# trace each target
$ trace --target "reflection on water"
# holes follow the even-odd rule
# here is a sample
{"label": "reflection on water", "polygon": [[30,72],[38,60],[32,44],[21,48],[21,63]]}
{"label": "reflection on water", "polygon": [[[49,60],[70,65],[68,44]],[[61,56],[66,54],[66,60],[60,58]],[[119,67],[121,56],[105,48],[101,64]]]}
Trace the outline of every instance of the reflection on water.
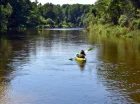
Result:
{"label": "reflection on water", "polygon": [[86,63],[85,61],[80,62],[82,61],[76,61],[81,71],[83,71],[85,67]]}
{"label": "reflection on water", "polygon": [[[78,29],[74,30],[75,29],[64,30],[62,31],[58,29],[57,30],[51,29],[52,30],[36,31],[32,30],[21,33],[10,33],[8,37],[4,37],[0,39],[0,104],[58,104],[58,102],[61,104],[115,104],[125,104],[140,103],[140,50],[140,43],[138,40],[130,39],[117,38],[110,36],[88,34]],[[69,59],[73,57],[74,58],[75,54],[81,50],[86,50],[90,48],[90,47],[94,47],[94,49],[86,54],[87,59],[86,63],[82,63],[74,60],[70,61]]]}
{"label": "reflection on water", "polygon": [[[120,99],[125,99],[131,102],[131,100],[135,102],[139,102],[140,103],[140,63],[140,42],[139,40],[129,39],[122,39],[116,38],[112,36],[107,36],[109,37],[98,35],[99,36],[94,35],[96,36],[91,35],[93,36],[89,38],[90,42],[98,43],[99,45],[98,53],[97,55],[99,59],[100,61],[101,59],[101,63],[97,65],[98,73],[99,80],[103,81],[103,84],[108,87],[108,90],[112,92],[113,90],[116,94],[117,93],[121,94],[122,98]],[[117,100],[116,98],[115,100]],[[113,96],[112,97],[113,99]]]}
{"label": "reflection on water", "polygon": [[84,28],[48,28],[45,30],[51,30],[58,31],[56,30],[66,31],[70,31],[75,30],[73,31],[77,30],[79,31],[80,30],[84,30]]}
{"label": "reflection on water", "polygon": [[12,51],[11,45],[7,39],[1,38],[0,41],[0,48],[1,46],[0,51],[0,58],[1,56],[0,61],[0,101],[1,99],[2,94],[3,95],[5,90],[7,89],[7,85],[8,85],[11,79],[10,74],[12,70],[12,68],[7,65],[11,62],[10,61],[12,56],[11,50]]}

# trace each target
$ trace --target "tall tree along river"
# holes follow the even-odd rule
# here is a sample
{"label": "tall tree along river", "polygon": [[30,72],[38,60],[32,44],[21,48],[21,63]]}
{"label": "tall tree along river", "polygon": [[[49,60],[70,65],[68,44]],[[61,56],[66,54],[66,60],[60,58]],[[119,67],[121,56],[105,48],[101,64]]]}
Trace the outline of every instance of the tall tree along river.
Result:
{"label": "tall tree along river", "polygon": [[[117,38],[110,36],[97,35],[92,33],[88,33],[84,32],[80,29],[52,29],[50,30],[36,31],[32,30],[21,33],[10,33],[10,37],[0,39],[0,104],[131,104],[135,104],[140,103],[140,44],[139,40],[131,39]],[[69,60],[70,58],[74,59],[75,55],[81,50],[87,50],[93,46],[93,50],[86,53],[86,57],[87,59],[86,63],[81,64],[74,60]]]}

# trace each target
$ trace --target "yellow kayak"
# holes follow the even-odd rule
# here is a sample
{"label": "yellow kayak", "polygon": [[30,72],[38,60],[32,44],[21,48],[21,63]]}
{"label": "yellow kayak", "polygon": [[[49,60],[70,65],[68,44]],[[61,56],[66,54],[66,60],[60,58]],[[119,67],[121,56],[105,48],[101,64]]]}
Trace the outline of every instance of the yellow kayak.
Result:
{"label": "yellow kayak", "polygon": [[75,59],[80,62],[86,62],[86,58],[80,58],[76,56],[75,55]]}

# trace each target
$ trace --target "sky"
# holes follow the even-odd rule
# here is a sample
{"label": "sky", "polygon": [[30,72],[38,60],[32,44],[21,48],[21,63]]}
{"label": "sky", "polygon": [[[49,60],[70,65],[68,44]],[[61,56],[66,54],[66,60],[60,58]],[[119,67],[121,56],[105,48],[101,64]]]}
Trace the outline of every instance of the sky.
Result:
{"label": "sky", "polygon": [[[82,4],[93,4],[98,0],[38,0],[38,2],[43,4],[47,3],[60,4],[60,5],[65,4],[77,4],[75,3]],[[33,2],[36,0],[31,0]]]}

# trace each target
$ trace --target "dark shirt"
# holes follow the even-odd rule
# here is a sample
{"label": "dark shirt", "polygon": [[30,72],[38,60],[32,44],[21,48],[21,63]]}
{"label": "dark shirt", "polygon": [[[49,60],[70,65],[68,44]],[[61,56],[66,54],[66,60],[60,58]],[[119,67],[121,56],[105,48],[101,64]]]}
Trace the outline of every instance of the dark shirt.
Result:
{"label": "dark shirt", "polygon": [[81,51],[80,55],[81,54],[86,55],[84,51]]}

